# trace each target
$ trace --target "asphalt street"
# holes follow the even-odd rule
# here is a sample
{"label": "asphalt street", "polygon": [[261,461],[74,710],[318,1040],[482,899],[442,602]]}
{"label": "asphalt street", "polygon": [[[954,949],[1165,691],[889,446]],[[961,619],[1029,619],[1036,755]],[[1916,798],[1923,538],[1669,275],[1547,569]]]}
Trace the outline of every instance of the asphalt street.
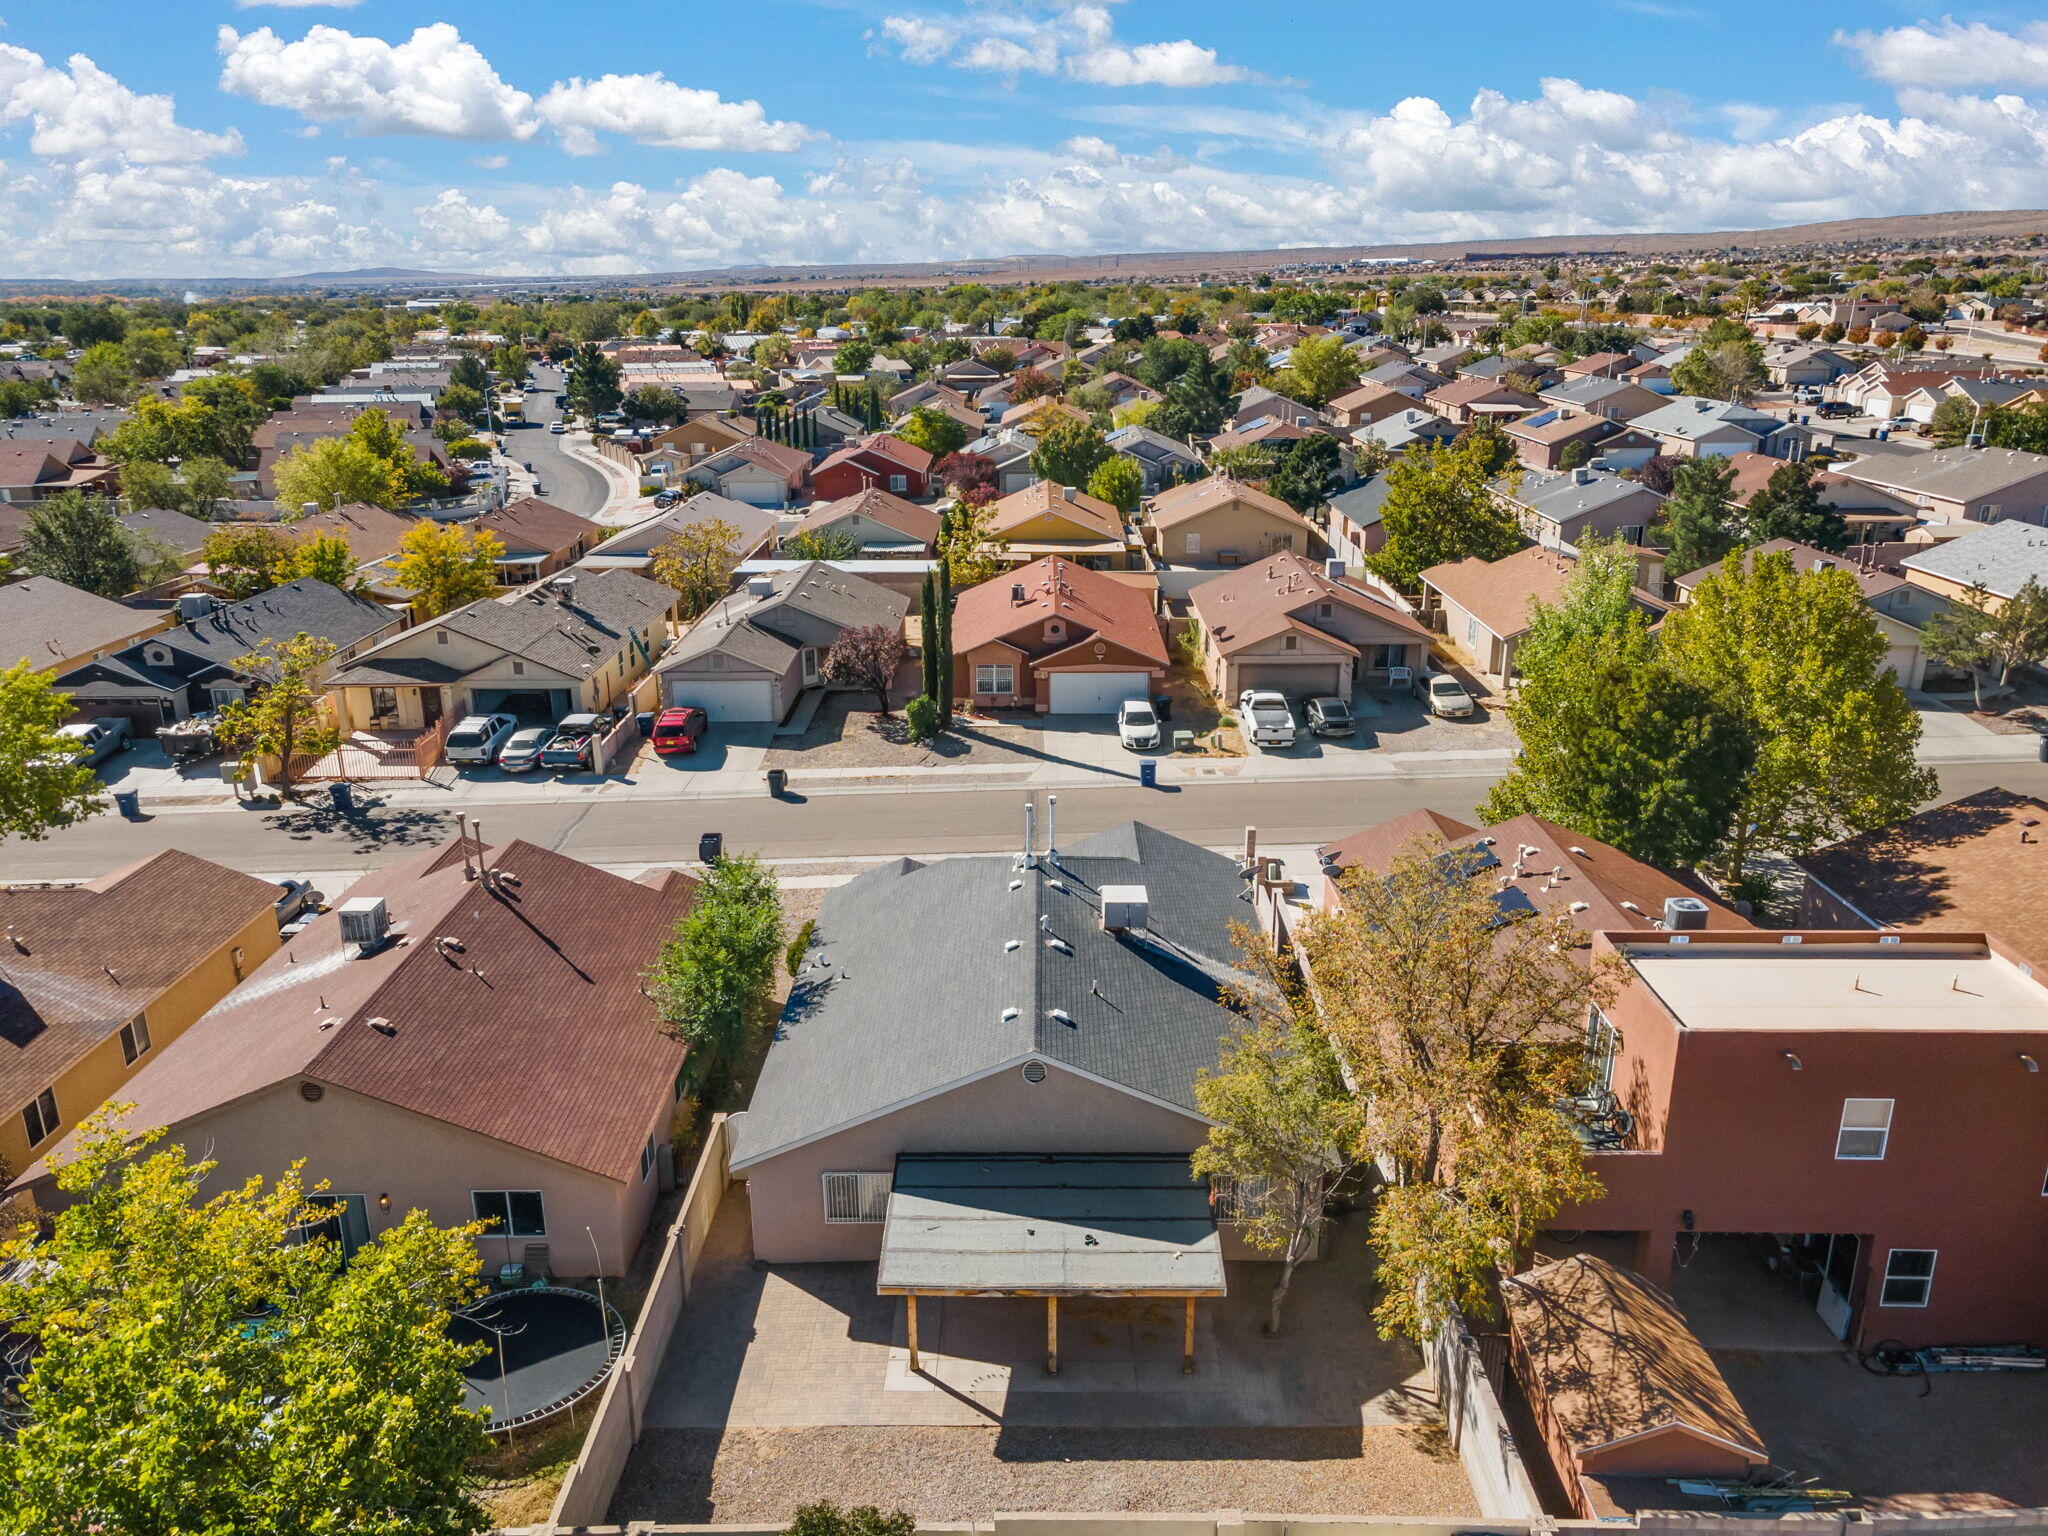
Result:
{"label": "asphalt street", "polygon": [[534,369],[533,377],[541,390],[525,397],[526,424],[506,432],[506,451],[512,458],[532,463],[540,482],[542,499],[567,511],[592,518],[603,509],[610,489],[602,471],[563,452],[563,439],[547,431],[548,424],[562,418],[552,399],[563,387],[561,370],[545,366]]}
{"label": "asphalt street", "polygon": [[[994,851],[1019,844],[1024,789],[908,790],[768,799],[555,802],[484,807],[480,816],[489,841],[522,838],[598,864],[680,864],[694,859],[701,833],[720,831],[728,848],[783,859]],[[453,835],[455,814],[419,806],[381,807],[372,794],[357,813],[342,816],[321,804],[274,810],[229,808],[160,813],[132,823],[105,814],[33,844],[14,838],[0,845],[0,878],[18,880],[91,877],[173,846],[255,874],[286,874],[374,867]],[[1317,843],[1422,806],[1465,817],[1484,796],[1491,781],[1480,777],[1196,785],[1177,790],[1122,787],[1061,791],[1057,811],[1062,843],[1134,817],[1206,846],[1233,843],[1250,824],[1267,844]],[[2037,763],[1959,764],[1940,770],[1942,800],[1996,785],[2048,795],[2048,767]]]}

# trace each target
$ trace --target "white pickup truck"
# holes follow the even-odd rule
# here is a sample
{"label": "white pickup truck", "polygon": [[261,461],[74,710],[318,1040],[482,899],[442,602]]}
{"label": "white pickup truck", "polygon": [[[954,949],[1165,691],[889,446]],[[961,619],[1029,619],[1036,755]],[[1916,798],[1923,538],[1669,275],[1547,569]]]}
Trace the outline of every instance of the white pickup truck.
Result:
{"label": "white pickup truck", "polygon": [[1275,691],[1250,689],[1242,693],[1239,700],[1239,715],[1242,728],[1250,741],[1260,746],[1291,746],[1297,741],[1298,727],[1284,696]]}

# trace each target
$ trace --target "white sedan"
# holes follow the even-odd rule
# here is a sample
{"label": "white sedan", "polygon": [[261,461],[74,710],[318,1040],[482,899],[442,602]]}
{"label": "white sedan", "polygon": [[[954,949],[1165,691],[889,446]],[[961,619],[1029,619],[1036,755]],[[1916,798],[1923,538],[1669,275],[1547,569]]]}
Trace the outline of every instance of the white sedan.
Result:
{"label": "white sedan", "polygon": [[1448,674],[1434,674],[1428,679],[1425,697],[1429,713],[1442,717],[1464,717],[1474,713],[1476,706],[1472,697],[1455,677]]}
{"label": "white sedan", "polygon": [[1127,749],[1137,751],[1157,749],[1160,745],[1162,737],[1160,720],[1151,703],[1141,699],[1126,699],[1120,706],[1118,714],[1118,731],[1121,744]]}

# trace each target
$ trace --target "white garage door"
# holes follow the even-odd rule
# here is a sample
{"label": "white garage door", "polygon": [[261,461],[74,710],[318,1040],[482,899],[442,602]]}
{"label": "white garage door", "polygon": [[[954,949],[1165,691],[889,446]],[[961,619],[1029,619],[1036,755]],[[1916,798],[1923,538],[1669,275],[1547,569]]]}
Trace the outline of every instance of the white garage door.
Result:
{"label": "white garage door", "polygon": [[1121,673],[1053,673],[1050,686],[1050,708],[1052,713],[1114,713],[1125,699],[1146,698],[1149,692],[1149,674],[1141,672]]}
{"label": "white garage door", "polygon": [[686,678],[671,679],[667,688],[668,702],[675,705],[692,705],[705,709],[711,723],[768,721],[774,719],[771,682],[764,680],[700,682]]}

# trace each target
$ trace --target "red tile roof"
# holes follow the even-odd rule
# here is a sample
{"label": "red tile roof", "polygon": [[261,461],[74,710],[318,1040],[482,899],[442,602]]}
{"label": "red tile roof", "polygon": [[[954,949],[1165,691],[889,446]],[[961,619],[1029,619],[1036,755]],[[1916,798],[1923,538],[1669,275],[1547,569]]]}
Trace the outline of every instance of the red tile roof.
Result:
{"label": "red tile roof", "polygon": [[[1049,556],[961,593],[956,603],[951,639],[956,655],[988,642],[1006,640],[1025,628],[1036,630],[1055,615],[1068,621],[1070,637],[1059,642],[1051,654],[1062,655],[1095,640],[1109,641],[1164,667],[1168,657],[1150,592],[1057,556]],[[1013,595],[1020,586],[1024,594],[1021,602]],[[1044,647],[1036,642],[1027,649],[1037,652]]]}

